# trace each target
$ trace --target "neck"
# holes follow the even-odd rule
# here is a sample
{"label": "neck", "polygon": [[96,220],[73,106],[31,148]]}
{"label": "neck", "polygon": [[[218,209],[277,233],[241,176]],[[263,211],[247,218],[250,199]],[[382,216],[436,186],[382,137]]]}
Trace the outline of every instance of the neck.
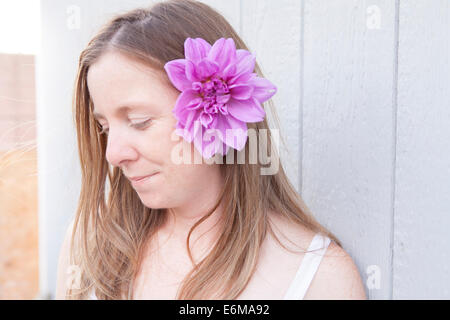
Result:
{"label": "neck", "polygon": [[[164,243],[168,242],[182,250],[187,252],[186,245],[187,238],[190,231],[194,224],[207,214],[214,208],[215,202],[219,199],[215,199],[215,201],[199,206],[197,202],[191,200],[191,205],[180,208],[171,208],[164,211],[167,216],[166,223],[158,231],[160,239]],[[219,237],[223,226],[221,219],[223,216],[223,203],[221,203],[212,214],[195,227],[190,236],[189,243],[194,259],[204,256],[212,248]]]}

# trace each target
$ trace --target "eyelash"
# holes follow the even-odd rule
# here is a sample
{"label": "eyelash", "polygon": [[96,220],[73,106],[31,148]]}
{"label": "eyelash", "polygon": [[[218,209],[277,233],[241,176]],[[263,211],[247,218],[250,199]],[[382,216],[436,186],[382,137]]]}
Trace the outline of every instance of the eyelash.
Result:
{"label": "eyelash", "polygon": [[[130,122],[129,126],[134,128],[140,130],[144,129],[147,125],[149,123],[153,120],[152,119],[148,119],[148,120],[142,122],[134,123],[135,124],[131,123]],[[100,135],[109,133],[108,132],[108,128],[103,129],[103,128],[98,122],[98,127],[100,131]]]}

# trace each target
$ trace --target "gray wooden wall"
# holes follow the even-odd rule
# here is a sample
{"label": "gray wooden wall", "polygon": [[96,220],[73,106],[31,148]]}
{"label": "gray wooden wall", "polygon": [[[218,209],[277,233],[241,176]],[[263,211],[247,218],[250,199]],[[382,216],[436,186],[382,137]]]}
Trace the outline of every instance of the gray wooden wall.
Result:
{"label": "gray wooden wall", "polygon": [[[357,264],[370,299],[389,299],[450,298],[449,246],[450,208],[450,33],[450,0],[203,0],[224,14],[247,43],[267,77],[277,85],[279,91],[274,99],[281,122],[281,131],[288,148],[282,151],[282,160],[292,182],[320,221],[336,234]],[[73,0],[54,1],[42,0],[42,23],[43,29],[42,56],[38,64],[38,116],[41,120],[40,134],[41,168],[40,192],[41,238],[41,288],[44,293],[54,293],[57,256],[65,228],[75,209],[79,184],[73,128],[70,121],[70,95],[75,75],[78,54],[99,26],[113,13],[149,4],[149,1]]]}

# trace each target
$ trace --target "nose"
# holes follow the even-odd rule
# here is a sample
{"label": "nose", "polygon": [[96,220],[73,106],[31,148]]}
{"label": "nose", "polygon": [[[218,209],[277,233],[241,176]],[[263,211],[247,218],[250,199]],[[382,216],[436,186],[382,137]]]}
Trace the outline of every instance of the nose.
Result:
{"label": "nose", "polygon": [[122,134],[119,132],[114,132],[111,130],[109,130],[107,143],[106,154],[106,159],[111,165],[116,167],[120,167],[127,161],[136,160],[138,155],[138,154],[132,143],[131,139],[127,138],[127,135]]}

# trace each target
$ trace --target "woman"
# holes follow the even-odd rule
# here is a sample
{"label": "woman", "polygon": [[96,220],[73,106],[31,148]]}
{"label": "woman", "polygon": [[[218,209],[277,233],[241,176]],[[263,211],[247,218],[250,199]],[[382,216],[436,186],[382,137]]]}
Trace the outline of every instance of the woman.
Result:
{"label": "woman", "polygon": [[[205,4],[188,0],[160,2],[148,9],[138,9],[116,17],[95,36],[81,54],[74,98],[74,110],[82,175],[82,187],[76,216],[68,230],[61,251],[58,269],[57,299],[362,299],[366,296],[357,268],[336,237],[317,222],[289,182],[281,166],[272,174],[262,174],[263,164],[249,161],[253,151],[249,132],[268,132],[267,147],[275,152],[264,111],[260,104],[270,98],[277,90],[264,77],[242,40],[222,16]],[[248,133],[239,132],[232,140],[222,136],[206,139],[201,129],[219,129],[212,132],[223,132],[227,129],[248,129]],[[225,162],[231,151],[244,151],[245,162]],[[218,161],[197,163],[194,159],[210,160],[212,156]],[[70,280],[66,270],[76,271]],[[106,200],[106,181],[108,176],[109,192]]]}

